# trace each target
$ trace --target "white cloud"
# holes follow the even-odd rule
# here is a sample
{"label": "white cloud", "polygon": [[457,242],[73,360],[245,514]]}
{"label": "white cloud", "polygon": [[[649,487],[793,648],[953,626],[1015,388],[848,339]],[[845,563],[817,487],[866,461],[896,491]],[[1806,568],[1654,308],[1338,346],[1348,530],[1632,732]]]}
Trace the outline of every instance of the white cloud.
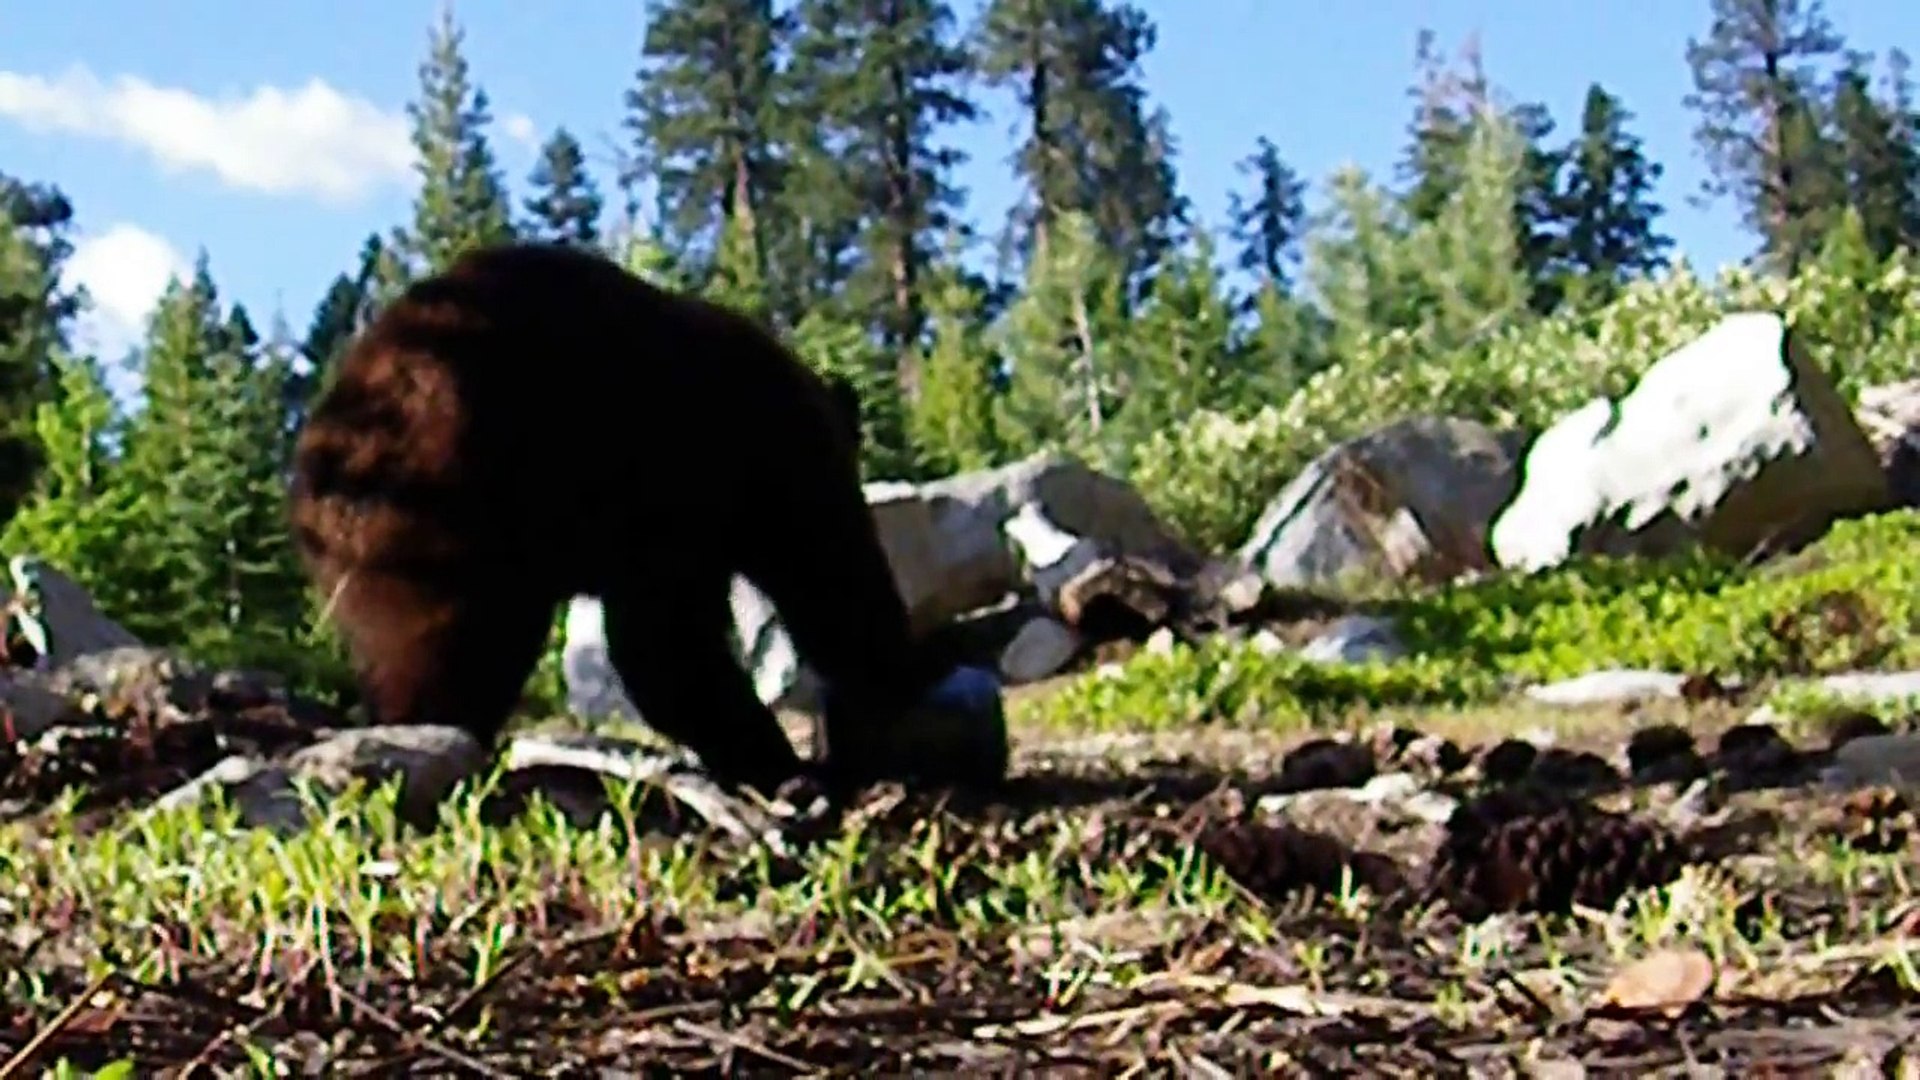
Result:
{"label": "white cloud", "polygon": [[508,138],[519,144],[524,148],[531,151],[539,149],[540,137],[535,121],[525,113],[509,113],[502,118],[501,129]]}
{"label": "white cloud", "polygon": [[86,288],[91,304],[75,326],[75,346],[92,352],[108,364],[116,363],[144,336],[146,320],[171,278],[191,273],[190,261],[164,238],[138,226],[123,221],[98,232],[80,236],[62,270],[66,285]]}
{"label": "white cloud", "polygon": [[261,85],[242,96],[204,97],[184,88],[159,86],[130,74],[103,81],[81,65],[52,78],[0,70],[0,114],[31,131],[67,133],[137,146],[168,172],[209,171],[231,187],[276,195],[305,195],[341,203],[356,200],[382,183],[408,181],[415,156],[405,115],[347,95],[316,77],[295,88]]}

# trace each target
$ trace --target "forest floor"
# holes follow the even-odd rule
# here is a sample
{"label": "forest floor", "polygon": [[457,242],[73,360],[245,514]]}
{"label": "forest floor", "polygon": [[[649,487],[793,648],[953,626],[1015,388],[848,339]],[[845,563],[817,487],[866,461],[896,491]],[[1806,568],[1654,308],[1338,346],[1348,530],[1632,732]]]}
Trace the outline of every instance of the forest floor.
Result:
{"label": "forest floor", "polygon": [[[691,832],[647,836],[636,811],[583,827],[538,807],[503,824],[451,807],[437,830],[411,834],[377,798],[334,808],[323,827],[279,838],[186,812],[120,828],[0,832],[1,1076],[108,1069],[107,1075],[609,1075],[603,1070],[762,1075],[884,1073],[1483,1076],[1672,1075],[1706,1066],[1729,1075],[1825,1075],[1843,1063],[1875,1075],[1914,1075],[1897,1047],[1920,1040],[1914,931],[1920,920],[1912,814],[1892,791],[1829,792],[1780,756],[1710,751],[1739,715],[1721,704],[1676,704],[1635,710],[1520,707],[1366,714],[1326,730],[1279,734],[1240,727],[1146,734],[1016,730],[1017,774],[1003,792],[939,798],[879,788],[784,857]],[[1633,732],[1659,722],[1687,730],[1707,762],[1646,784],[1579,788],[1578,761],[1617,760]],[[1493,773],[1519,774],[1483,750],[1516,732],[1551,730],[1560,773],[1537,763],[1491,797]],[[1315,741],[1399,725],[1402,738]],[[1378,781],[1394,771],[1421,778],[1416,790]],[[1374,746],[1359,765],[1342,747]]]}

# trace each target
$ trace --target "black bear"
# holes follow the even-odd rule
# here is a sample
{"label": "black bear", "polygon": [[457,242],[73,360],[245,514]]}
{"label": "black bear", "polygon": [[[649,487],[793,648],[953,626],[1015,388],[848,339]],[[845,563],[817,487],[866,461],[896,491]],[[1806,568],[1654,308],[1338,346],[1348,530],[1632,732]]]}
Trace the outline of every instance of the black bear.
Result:
{"label": "black bear", "polygon": [[828,773],[853,782],[886,772],[872,746],[947,674],[913,634],[860,484],[858,401],[846,384],[823,379],[750,318],[709,302],[657,288],[598,254],[564,246],[521,243],[482,248],[404,290],[351,344],[300,431],[294,456],[290,517],[299,554],[350,648],[375,722],[456,725],[492,743],[541,655],[557,605],[583,592],[601,597],[610,660],[648,725],[695,752],[718,778],[767,790],[805,771],[772,712],[758,697],[729,645],[729,581],[738,572],[770,599],[801,656],[831,689]]}

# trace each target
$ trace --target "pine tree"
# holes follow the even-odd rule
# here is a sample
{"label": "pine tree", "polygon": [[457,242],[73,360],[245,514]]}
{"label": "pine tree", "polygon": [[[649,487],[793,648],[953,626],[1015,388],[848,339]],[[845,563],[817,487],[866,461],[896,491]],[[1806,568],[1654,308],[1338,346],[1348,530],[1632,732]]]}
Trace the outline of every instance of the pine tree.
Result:
{"label": "pine tree", "polygon": [[657,236],[650,233],[630,231],[619,237],[613,246],[615,258],[630,272],[659,287],[677,291],[689,288],[681,268],[670,252]]}
{"label": "pine tree", "polygon": [[56,379],[55,358],[68,346],[68,325],[79,309],[80,297],[60,283],[63,263],[72,250],[68,235],[74,214],[71,204],[57,188],[24,183],[0,173],[0,524],[10,517],[31,490],[43,459],[33,421],[36,408],[51,397]]}
{"label": "pine tree", "polygon": [[936,268],[926,302],[932,333],[921,368],[920,392],[909,405],[908,426],[923,469],[936,475],[986,467],[998,461],[1000,446],[995,426],[993,369],[996,359],[983,334],[985,301],[982,288],[962,273],[956,257],[958,244],[951,244],[949,257]]}
{"label": "pine tree", "polygon": [[1834,80],[1831,96],[1833,139],[1847,204],[1859,213],[1859,226],[1870,249],[1883,259],[1900,246],[1920,243],[1920,144],[1913,138],[1911,105],[1905,105],[1904,73],[1898,60],[1894,61],[1891,100],[1883,100],[1873,92],[1868,72],[1869,57],[1851,52]]}
{"label": "pine tree", "polygon": [[144,604],[128,556],[137,549],[136,492],[123,480],[113,448],[125,425],[109,392],[101,364],[93,358],[62,352],[53,360],[58,381],[52,398],[37,405],[33,421],[39,445],[44,448],[45,465],[31,493],[0,534],[0,552],[30,552],[74,578],[104,611],[118,618]]}
{"label": "pine tree", "polygon": [[751,218],[729,218],[723,225],[719,245],[701,292],[713,301],[767,324],[774,323],[772,290],[768,286],[762,253],[755,240],[756,234]]}
{"label": "pine tree", "polygon": [[419,97],[407,105],[422,184],[415,198],[411,226],[397,233],[389,244],[391,259],[384,262],[383,294],[388,294],[418,275],[440,271],[469,249],[512,240],[514,233],[505,181],[497,166],[487,132],[492,119],[488,95],[473,80],[463,50],[465,31],[454,19],[450,8],[442,8],[438,21],[429,32],[429,57],[418,67]]}
{"label": "pine tree", "polygon": [[979,70],[991,85],[1013,88],[1028,129],[1014,160],[1028,191],[1014,218],[1011,248],[1025,258],[1043,260],[1057,220],[1068,213],[1086,215],[1102,248],[1117,254],[1130,297],[1138,294],[1147,274],[1174,243],[1175,231],[1187,221],[1188,205],[1177,189],[1172,140],[1164,111],[1147,109],[1139,65],[1156,42],[1155,26],[1144,12],[1131,4],[1089,0],[988,0],[979,30]]}
{"label": "pine tree", "polygon": [[371,317],[375,298],[374,290],[386,247],[380,237],[375,233],[364,240],[354,273],[336,275],[315,309],[298,350],[315,372],[306,381],[317,384],[324,373],[330,370],[341,352]]}
{"label": "pine tree", "polygon": [[1414,221],[1432,221],[1462,183],[1462,162],[1475,111],[1487,106],[1488,90],[1475,42],[1466,43],[1463,71],[1449,67],[1437,50],[1435,32],[1422,28],[1416,36],[1415,56],[1416,82],[1407,92],[1415,103],[1405,146],[1395,170],[1405,186],[1401,203]]}
{"label": "pine tree", "polygon": [[1513,123],[1500,116],[1487,116],[1473,127],[1464,157],[1460,188],[1434,221],[1424,223],[1409,236],[1411,263],[1430,302],[1420,319],[1433,345],[1443,352],[1472,345],[1524,314],[1534,300],[1538,278],[1529,272],[1524,248],[1529,239],[1513,212],[1520,191],[1533,180],[1528,173],[1528,139]]}
{"label": "pine tree", "polygon": [[289,436],[283,412],[291,351],[261,350],[259,337],[242,307],[223,310],[205,252],[199,253],[189,280],[173,282],[157,303],[143,350],[142,406],[127,424],[120,478],[131,494],[115,508],[129,524],[122,562],[128,586],[143,602],[120,617],[136,634],[177,641],[208,659],[238,663],[294,626],[305,596],[285,531],[285,465]]}
{"label": "pine tree", "polygon": [[915,471],[903,400],[894,384],[893,360],[861,326],[830,311],[816,311],[805,314],[787,336],[793,350],[817,371],[845,379],[856,389],[861,403],[863,476],[867,479],[902,479]]}
{"label": "pine tree", "polygon": [[1304,203],[1305,183],[1281,157],[1277,147],[1265,136],[1259,137],[1254,153],[1237,164],[1238,171],[1254,180],[1254,192],[1250,199],[1233,192],[1229,198],[1230,235],[1241,247],[1237,266],[1257,275],[1261,285],[1285,289],[1291,284],[1292,270],[1299,262],[1306,215]]}
{"label": "pine tree", "polygon": [[1337,171],[1331,184],[1331,205],[1309,239],[1308,276],[1325,311],[1327,351],[1347,362],[1372,354],[1374,344],[1392,335],[1403,335],[1436,359],[1472,354],[1472,348],[1527,313],[1535,288],[1521,259],[1522,237],[1513,210],[1526,165],[1525,140],[1508,119],[1494,114],[1475,125],[1468,137],[1458,187],[1431,221],[1414,220],[1403,202],[1377,189],[1359,169]]}
{"label": "pine tree", "polygon": [[1455,65],[1448,65],[1435,49],[1433,32],[1422,29],[1416,45],[1417,80],[1410,92],[1416,104],[1398,171],[1403,184],[1402,205],[1416,224],[1438,221],[1467,181],[1467,157],[1476,134],[1489,123],[1499,122],[1520,140],[1521,159],[1515,185],[1512,212],[1517,240],[1515,256],[1529,281],[1530,306],[1539,311],[1551,310],[1560,300],[1551,268],[1558,229],[1555,195],[1564,157],[1547,143],[1555,124],[1545,107],[1537,103],[1501,104],[1485,71],[1477,39],[1468,38]]}
{"label": "pine tree", "polygon": [[1329,205],[1317,215],[1308,237],[1305,276],[1326,315],[1328,350],[1335,356],[1353,356],[1377,333],[1417,327],[1431,309],[1434,300],[1411,251],[1414,224],[1403,199],[1395,199],[1372,182],[1365,172],[1352,166],[1337,169],[1328,181]]}
{"label": "pine tree", "polygon": [[1557,215],[1563,223],[1555,269],[1585,296],[1602,300],[1633,275],[1651,272],[1664,265],[1672,239],[1656,231],[1655,223],[1664,210],[1654,199],[1654,190],[1663,168],[1646,157],[1640,140],[1626,129],[1632,115],[1621,102],[1596,83],[1588,87],[1583,107],[1580,133],[1566,151],[1568,167],[1557,202]]}
{"label": "pine tree", "polygon": [[371,319],[389,255],[378,233],[365,237],[354,273],[336,275],[316,306],[305,333],[294,350],[300,362],[290,372],[284,388],[288,427],[296,430],[303,424],[309,405],[331,379],[341,353]]}
{"label": "pine tree", "polygon": [[255,351],[231,336],[214,359],[207,395],[214,406],[208,409],[206,443],[198,463],[214,496],[207,507],[211,536],[204,546],[218,570],[219,624],[206,630],[202,650],[220,647],[233,662],[246,662],[264,648],[276,651],[296,639],[297,617],[307,599],[305,585],[286,525],[286,468],[292,439],[280,409],[292,372],[292,349],[278,344]]}
{"label": "pine tree", "polygon": [[[776,91],[776,50],[789,33],[791,18],[776,14],[771,0],[662,0],[650,10],[636,80],[624,97],[627,110],[623,123],[634,141],[630,167],[656,184],[662,237],[673,257],[700,281],[718,271],[725,248],[732,291],[744,280],[781,282],[779,273],[770,274],[766,257],[780,246],[762,220],[782,186],[782,167],[775,135],[781,130]],[[774,310],[784,310],[783,297],[775,296]]]}
{"label": "pine tree", "polygon": [[1302,380],[1325,367],[1328,361],[1325,346],[1327,331],[1326,319],[1313,305],[1271,284],[1262,284],[1249,299],[1253,323],[1236,343],[1237,367],[1245,373],[1245,392],[1249,401],[1282,401],[1299,387]]}
{"label": "pine tree", "polygon": [[205,561],[201,550],[199,512],[208,493],[200,488],[192,465],[204,426],[212,356],[222,346],[226,324],[205,251],[201,251],[187,279],[175,279],[162,294],[150,315],[146,340],[140,352],[141,404],[126,427],[123,476],[134,497],[126,509],[133,526],[126,537],[125,586],[145,599],[139,610],[123,613],[122,620],[137,636],[178,640],[212,619],[214,567]]}
{"label": "pine tree", "polygon": [[1694,86],[1684,103],[1699,114],[1694,136],[1711,173],[1702,190],[1709,196],[1732,196],[1749,226],[1762,238],[1761,253],[1789,272],[1816,250],[1833,208],[1843,197],[1830,166],[1832,157],[1820,130],[1814,62],[1838,53],[1844,43],[1824,17],[1822,0],[1710,0],[1711,20],[1706,39],[1690,39],[1686,52]]}
{"label": "pine tree", "polygon": [[[921,284],[938,252],[938,237],[958,226],[962,195],[950,175],[966,159],[963,151],[936,140],[941,128],[975,119],[979,110],[961,91],[971,58],[953,34],[954,13],[946,0],[802,0],[795,9],[798,21],[784,113],[794,123],[805,123],[817,136],[784,200],[826,243],[812,252],[825,284],[845,285],[844,305],[849,311],[878,313],[878,335],[900,366],[900,382],[908,389],[915,383],[914,361],[926,322]],[[841,244],[851,244],[858,257],[843,266]]]}
{"label": "pine tree", "polygon": [[1093,452],[1107,439],[1107,419],[1119,401],[1126,285],[1120,264],[1101,243],[1089,216],[1072,212],[1052,219],[1052,240],[1028,267],[1024,289],[996,326],[997,349],[1008,359],[1009,390],[996,400],[996,427],[1014,454],[1024,454],[1053,444]]}
{"label": "pine tree", "polygon": [[604,201],[587,169],[583,147],[566,128],[560,127],[549,137],[529,178],[534,193],[523,204],[531,218],[522,225],[522,233],[535,239],[564,244],[591,247],[599,243],[599,221]]}
{"label": "pine tree", "polygon": [[1168,255],[1133,320],[1121,354],[1118,376],[1124,384],[1116,420],[1115,442],[1131,446],[1203,409],[1227,409],[1244,401],[1248,387],[1244,373],[1235,367],[1234,313],[1215,259],[1216,247],[1209,232],[1195,229],[1188,247]]}

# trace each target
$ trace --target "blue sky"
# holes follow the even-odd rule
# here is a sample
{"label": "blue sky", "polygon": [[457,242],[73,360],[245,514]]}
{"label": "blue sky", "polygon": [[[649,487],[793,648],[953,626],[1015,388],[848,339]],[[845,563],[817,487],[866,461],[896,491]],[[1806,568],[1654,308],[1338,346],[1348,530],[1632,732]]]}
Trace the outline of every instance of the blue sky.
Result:
{"label": "blue sky", "polygon": [[[72,7],[6,0],[0,14],[0,170],[59,183],[75,201],[84,234],[73,272],[101,298],[85,336],[110,351],[127,339],[168,274],[204,246],[226,295],[244,301],[263,325],[277,307],[299,331],[331,276],[350,265],[363,235],[404,219],[412,186],[403,114],[440,0],[167,0],[84,0]],[[1563,129],[1575,123],[1587,83],[1597,80],[1624,99],[1651,153],[1665,165],[1666,227],[1697,266],[1738,259],[1751,247],[1730,205],[1688,206],[1703,173],[1681,100],[1689,85],[1684,41],[1707,27],[1707,0],[1613,0],[1607,4],[1496,0],[1359,0],[1346,8],[1304,0],[1142,0],[1159,27],[1160,43],[1145,65],[1149,93],[1172,112],[1182,185],[1210,224],[1221,221],[1236,162],[1263,133],[1316,185],[1344,161],[1386,174],[1404,138],[1416,29],[1430,26],[1447,50],[1477,32],[1490,76],[1512,95],[1546,102]],[[634,75],[647,5],[635,0],[455,0],[474,72],[494,102],[496,147],[519,196],[539,136],[564,122],[595,151],[619,135],[620,98]],[[963,172],[977,218],[998,220],[1014,193],[1008,165],[1013,103],[998,95],[985,98],[992,115],[957,136],[975,158]],[[1920,52],[1920,5],[1900,0],[1829,0],[1829,15],[1855,48]],[[969,20],[979,0],[960,0]]]}

